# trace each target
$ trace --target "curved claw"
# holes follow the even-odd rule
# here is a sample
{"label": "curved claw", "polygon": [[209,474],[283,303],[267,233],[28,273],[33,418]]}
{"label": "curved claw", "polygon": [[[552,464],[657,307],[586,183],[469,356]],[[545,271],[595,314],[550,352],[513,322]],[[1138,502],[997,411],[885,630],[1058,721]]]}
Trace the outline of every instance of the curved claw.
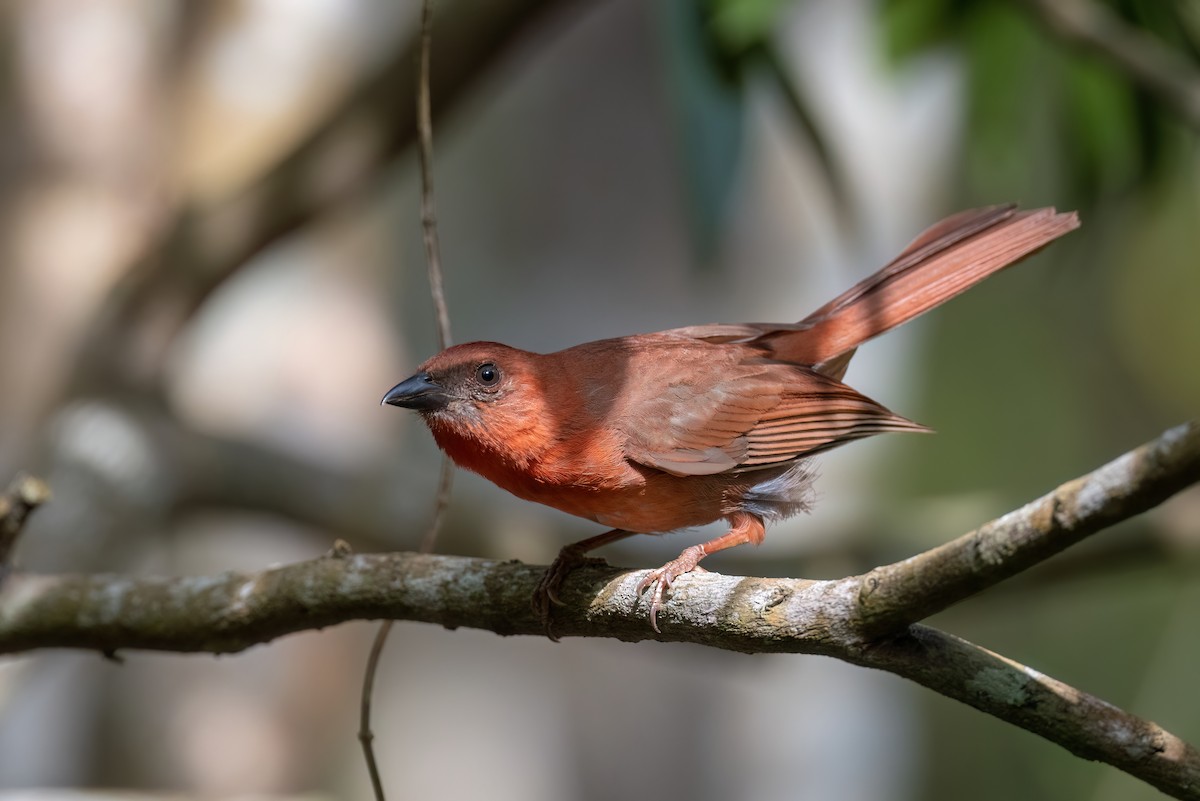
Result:
{"label": "curved claw", "polygon": [[568,547],[562,549],[541,578],[531,597],[531,605],[534,612],[540,619],[547,637],[554,642],[559,642],[560,638],[552,631],[552,606],[564,606],[565,602],[558,595],[567,576],[577,567],[588,564],[606,565],[605,559],[595,557],[589,557],[575,549]]}
{"label": "curved claw", "polygon": [[638,585],[639,594],[644,593],[647,588],[653,587],[648,601],[649,607],[649,621],[656,634],[662,634],[657,624],[657,611],[665,600],[665,594],[671,585],[671,579],[663,573],[663,569],[658,569],[650,572]]}
{"label": "curved claw", "polygon": [[696,545],[685,549],[680,556],[657,569],[649,572],[638,585],[638,594],[643,594],[648,589],[652,589],[648,600],[649,608],[649,620],[654,631],[661,635],[661,631],[657,625],[657,613],[665,603],[667,591],[671,589],[675,580],[681,576],[691,572],[708,572],[697,564],[706,554],[703,546]]}

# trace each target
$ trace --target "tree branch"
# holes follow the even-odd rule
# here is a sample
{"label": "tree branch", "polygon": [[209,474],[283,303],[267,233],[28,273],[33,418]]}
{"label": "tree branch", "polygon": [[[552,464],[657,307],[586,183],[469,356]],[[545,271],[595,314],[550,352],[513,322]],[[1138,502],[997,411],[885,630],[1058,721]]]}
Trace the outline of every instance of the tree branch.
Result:
{"label": "tree branch", "polygon": [[[543,635],[542,624],[527,602],[544,569],[511,562],[413,554],[329,556],[256,574],[229,573],[218,577],[139,579],[118,576],[16,575],[0,593],[0,654],[46,647],[88,648],[111,654],[123,648],[220,653],[236,652],[290,633],[362,618],[389,618],[486,629],[503,635]],[[1200,798],[1200,753],[1160,727],[1023,666],[934,629],[917,625],[886,639],[869,641],[851,626],[860,583],[857,577],[831,581],[745,578],[708,573],[684,577],[676,583],[670,605],[670,622],[659,639],[703,644],[734,651],[819,654],[894,673],[1040,735],[1085,758],[1105,761],[1179,798]],[[611,637],[631,642],[654,638],[637,585],[643,573],[585,566],[574,573],[555,624],[559,636]]]}
{"label": "tree branch", "polygon": [[[563,591],[564,606],[556,610],[555,630],[558,635],[691,642],[734,651],[821,654],[900,675],[1044,737],[1081,756],[1105,761],[1177,797],[1200,799],[1200,752],[1158,726],[1005,658],[941,632],[908,623],[989,586],[1044,559],[1103,527],[1143,511],[1200,478],[1200,424],[1189,423],[961,539],[898,564],[834,581],[749,578],[708,573],[684,576],[674,585],[660,637],[646,623],[646,598],[636,589],[643,573],[591,566],[575,570]],[[0,590],[0,655],[52,647],[92,649],[111,654],[122,648],[221,653],[240,651],[287,634],[359,619],[413,620],[451,627],[468,626],[503,634],[543,634],[542,623],[528,602],[544,568],[509,562],[416,554],[334,555],[259,573],[228,573],[218,577],[150,578],[92,575],[14,575]]]}

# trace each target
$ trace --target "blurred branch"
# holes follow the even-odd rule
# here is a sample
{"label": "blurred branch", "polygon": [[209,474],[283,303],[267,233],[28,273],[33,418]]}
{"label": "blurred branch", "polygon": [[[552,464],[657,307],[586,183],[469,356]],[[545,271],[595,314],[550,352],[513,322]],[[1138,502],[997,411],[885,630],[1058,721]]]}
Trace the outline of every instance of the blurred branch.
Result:
{"label": "blurred branch", "polygon": [[[212,292],[255,254],[376,181],[387,164],[414,142],[416,133],[416,93],[420,31],[372,78],[366,81],[327,114],[323,123],[274,168],[230,200],[211,208],[185,207],[111,295],[84,342],[73,374],[73,391],[82,392],[112,386],[114,379],[136,384],[157,374],[166,345]],[[448,108],[527,27],[564,0],[498,0],[484,4],[463,1],[446,3],[439,24],[438,50],[445,55],[430,89],[434,112]]]}
{"label": "blurred branch", "polygon": [[411,477],[379,464],[352,471],[319,464],[265,445],[198,432],[161,418],[153,429],[156,434],[157,451],[172,478],[171,508],[180,515],[200,509],[245,509],[274,514],[321,531],[334,532],[360,550],[390,550],[405,542],[398,536],[423,516],[422,499],[395,489],[413,482]]}
{"label": "blurred branch", "polygon": [[[433,0],[423,0],[421,19],[421,41],[417,95],[418,150],[421,184],[420,208],[422,229],[431,299],[437,321],[439,350],[444,350],[452,344],[450,317],[444,294],[440,247],[437,224],[433,170],[433,140],[431,98],[431,53],[434,6]],[[430,524],[422,540],[421,551],[427,553],[434,552],[437,536],[449,504],[453,475],[453,466],[448,456],[443,455],[438,487]],[[386,638],[388,629],[386,623],[381,632],[381,638]]]}
{"label": "blurred branch", "polygon": [[848,237],[854,237],[858,222],[855,212],[852,183],[843,164],[838,159],[824,128],[829,123],[820,121],[811,104],[798,87],[796,79],[791,76],[777,47],[767,39],[758,51],[758,57],[781,91],[785,107],[789,110],[794,121],[801,130],[824,179],[834,213],[834,220]]}
{"label": "blurred branch", "polygon": [[50,496],[50,491],[46,484],[38,478],[26,475],[19,475],[4,494],[0,496],[0,584],[2,584],[10,565],[11,554],[28,518],[36,508],[46,502]]}
{"label": "blurred branch", "polygon": [[[1200,752],[1159,727],[985,649],[909,621],[981,590],[1048,557],[1090,533],[1141,512],[1200,478],[1200,423],[1174,428],[1150,443],[953,543],[867,574],[829,581],[749,578],[708,573],[685,576],[673,587],[664,633],[656,637],[646,622],[645,599],[637,588],[643,572],[584,566],[571,575],[555,623],[559,636],[610,637],[628,641],[651,639],[697,643],[734,651],[821,654],[900,675],[1044,737],[1081,756],[1109,763],[1179,798],[1200,798]],[[359,619],[409,620],[490,630],[503,635],[544,633],[542,622],[527,602],[544,569],[517,563],[420,554],[346,555],[336,550],[328,557],[256,573],[228,573],[218,577],[138,578],[108,575],[15,575],[0,591],[0,654],[52,647],[93,649],[110,654],[122,649],[223,653],[239,651],[284,635]]]}
{"label": "blurred branch", "polygon": [[421,182],[421,220],[431,297],[438,327],[439,350],[444,350],[452,344],[449,314],[444,294],[439,240],[438,236],[433,171],[433,144],[431,98],[431,71],[430,67],[433,17],[433,0],[424,0],[421,18],[421,41],[417,98],[418,151]]}
{"label": "blurred branch", "polygon": [[1087,0],[1025,0],[1026,4],[1043,23],[1064,41],[1092,51],[1127,75],[1133,81],[1173,110],[1193,129],[1200,131],[1200,69],[1150,35],[1128,24],[1103,4]]}

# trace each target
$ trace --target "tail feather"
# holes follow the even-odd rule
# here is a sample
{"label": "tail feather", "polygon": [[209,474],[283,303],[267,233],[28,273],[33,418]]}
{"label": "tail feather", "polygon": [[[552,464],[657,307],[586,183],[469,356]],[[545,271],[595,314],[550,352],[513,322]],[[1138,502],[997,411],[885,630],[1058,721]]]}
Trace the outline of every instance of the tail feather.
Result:
{"label": "tail feather", "polygon": [[867,340],[884,333],[954,297],[990,275],[1025,258],[1080,225],[1075,212],[1058,213],[1052,207],[1020,212],[1011,204],[963,212],[947,218],[924,231],[895,260],[803,319],[795,331],[779,332],[772,339],[772,349],[781,358],[801,364],[832,365],[843,370],[845,365],[837,360]]}

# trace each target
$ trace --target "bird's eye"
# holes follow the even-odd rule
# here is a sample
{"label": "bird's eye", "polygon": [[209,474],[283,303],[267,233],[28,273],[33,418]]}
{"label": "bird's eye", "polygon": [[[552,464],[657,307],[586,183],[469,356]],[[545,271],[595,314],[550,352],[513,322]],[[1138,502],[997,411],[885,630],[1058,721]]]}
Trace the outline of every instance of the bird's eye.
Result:
{"label": "bird's eye", "polygon": [[500,369],[493,363],[488,362],[479,366],[476,371],[476,378],[479,383],[486,387],[496,386],[500,379]]}

